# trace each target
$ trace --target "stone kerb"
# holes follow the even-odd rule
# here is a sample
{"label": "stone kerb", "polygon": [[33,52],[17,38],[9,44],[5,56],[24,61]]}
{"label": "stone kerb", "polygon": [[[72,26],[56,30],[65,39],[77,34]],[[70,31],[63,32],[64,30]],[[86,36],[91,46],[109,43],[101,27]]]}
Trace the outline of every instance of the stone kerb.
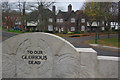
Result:
{"label": "stone kerb", "polygon": [[2,47],[3,52],[2,53],[2,77],[5,78],[78,78],[82,77],[81,73],[82,73],[80,66],[81,66],[80,62],[80,57],[79,52],[76,51],[76,50],[70,43],[59,37],[51,34],[38,32],[40,33],[27,33],[18,35],[11,38],[3,42]]}

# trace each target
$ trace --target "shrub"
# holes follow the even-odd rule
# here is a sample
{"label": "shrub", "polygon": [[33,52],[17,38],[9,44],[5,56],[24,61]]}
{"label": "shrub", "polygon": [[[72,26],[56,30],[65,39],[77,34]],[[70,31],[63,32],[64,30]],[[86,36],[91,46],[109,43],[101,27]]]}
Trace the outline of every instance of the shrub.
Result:
{"label": "shrub", "polygon": [[43,32],[49,33],[53,33],[53,31],[44,30],[46,31]]}
{"label": "shrub", "polygon": [[76,32],[73,33],[77,34],[83,34],[85,32],[83,31],[80,31]]}
{"label": "shrub", "polygon": [[67,34],[67,32],[65,31],[61,32],[64,34]]}
{"label": "shrub", "polygon": [[55,31],[55,33],[58,33],[58,31]]}
{"label": "shrub", "polygon": [[71,37],[80,37],[80,35],[71,35],[73,36],[68,36]]}
{"label": "shrub", "polygon": [[73,32],[68,32],[68,34],[73,34]]}

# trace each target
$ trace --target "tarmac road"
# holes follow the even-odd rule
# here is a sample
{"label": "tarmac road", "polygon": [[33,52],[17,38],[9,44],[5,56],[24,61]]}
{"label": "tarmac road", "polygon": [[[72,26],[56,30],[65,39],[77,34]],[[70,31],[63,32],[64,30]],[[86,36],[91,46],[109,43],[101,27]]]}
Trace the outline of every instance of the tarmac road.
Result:
{"label": "tarmac road", "polygon": [[[95,39],[95,36],[91,36],[87,37],[80,37],[76,38],[78,37],[74,38],[64,38],[75,46],[75,47],[80,48],[92,48],[98,52],[98,55],[103,56],[119,56],[120,57],[118,54],[118,51],[116,51],[108,49],[104,49],[92,47],[84,42],[88,41],[86,40],[91,40]],[[100,36],[100,39],[107,38],[107,35],[103,35],[105,36]],[[118,35],[114,34],[116,35],[110,35],[110,37],[118,37]]]}
{"label": "tarmac road", "polygon": [[[69,38],[63,38],[65,39],[75,46],[75,47],[80,48],[92,48],[98,52],[98,55],[103,56],[116,56],[117,58],[118,54],[118,51],[114,51],[107,49],[94,48],[85,43],[85,41],[90,40],[92,40],[96,38],[94,36],[90,36],[88,37],[83,37]],[[2,32],[2,41],[3,41],[13,36],[17,35],[19,34],[10,33],[6,32]],[[107,38],[107,35],[103,35],[105,36],[100,36],[100,38]],[[110,35],[110,37],[116,37],[119,35],[114,34],[116,35]],[[120,57],[120,56],[119,55],[119,57]]]}

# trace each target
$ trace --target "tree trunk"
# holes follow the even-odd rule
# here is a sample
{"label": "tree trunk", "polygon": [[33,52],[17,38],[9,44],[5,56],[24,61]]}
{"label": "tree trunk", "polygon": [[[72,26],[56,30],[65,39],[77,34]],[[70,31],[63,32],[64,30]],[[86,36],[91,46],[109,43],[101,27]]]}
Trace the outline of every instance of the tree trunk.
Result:
{"label": "tree trunk", "polygon": [[97,20],[97,36],[98,34],[97,38],[100,39],[100,31],[99,30],[100,26]]}
{"label": "tree trunk", "polygon": [[109,34],[110,28],[110,22],[108,22],[108,38],[110,38],[110,32]]}
{"label": "tree trunk", "polygon": [[89,23],[90,29],[90,36],[92,32],[92,22]]}

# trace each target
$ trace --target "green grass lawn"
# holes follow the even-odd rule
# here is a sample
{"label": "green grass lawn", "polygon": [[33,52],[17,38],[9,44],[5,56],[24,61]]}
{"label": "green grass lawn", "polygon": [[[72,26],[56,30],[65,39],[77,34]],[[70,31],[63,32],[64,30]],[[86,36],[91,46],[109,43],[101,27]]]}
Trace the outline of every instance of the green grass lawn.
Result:
{"label": "green grass lawn", "polygon": [[[120,47],[118,44],[118,37],[113,37],[115,38],[110,38],[100,39],[98,40],[98,44],[103,45],[116,47]],[[87,42],[90,44],[95,44],[95,40],[91,40]],[[119,42],[119,44],[120,44],[120,43]]]}
{"label": "green grass lawn", "polygon": [[18,30],[8,30],[10,31],[6,30],[4,31],[8,32],[19,33],[24,33],[22,31]]}

